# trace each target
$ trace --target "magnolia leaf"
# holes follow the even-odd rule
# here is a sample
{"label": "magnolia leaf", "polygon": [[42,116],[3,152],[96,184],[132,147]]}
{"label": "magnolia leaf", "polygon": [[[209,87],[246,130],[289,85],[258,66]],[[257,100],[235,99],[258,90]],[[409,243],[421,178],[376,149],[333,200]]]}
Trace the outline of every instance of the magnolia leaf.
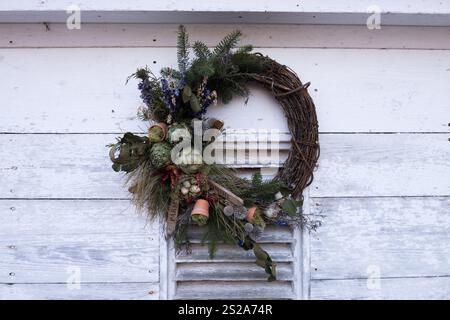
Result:
{"label": "magnolia leaf", "polygon": [[191,98],[192,94],[192,91],[190,87],[191,86],[185,85],[182,92],[182,97],[183,103],[187,103]]}
{"label": "magnolia leaf", "polygon": [[289,199],[287,199],[283,202],[282,207],[283,211],[287,213],[290,216],[295,216],[297,213],[297,202],[293,200]]}
{"label": "magnolia leaf", "polygon": [[201,111],[201,107],[199,102],[196,96],[194,95],[193,94],[190,98],[190,104],[191,108],[194,113],[197,113]]}

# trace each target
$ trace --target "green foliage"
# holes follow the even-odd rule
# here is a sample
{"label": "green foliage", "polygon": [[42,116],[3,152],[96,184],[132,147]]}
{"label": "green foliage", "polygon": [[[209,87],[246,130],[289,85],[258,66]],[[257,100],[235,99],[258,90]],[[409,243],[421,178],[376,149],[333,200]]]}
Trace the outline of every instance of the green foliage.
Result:
{"label": "green foliage", "polygon": [[264,229],[266,225],[264,220],[262,216],[261,210],[258,207],[255,212],[253,216],[253,223],[251,223],[255,226],[258,226]]}
{"label": "green foliage", "polygon": [[200,41],[196,41],[193,46],[192,45],[195,54],[198,60],[206,61],[210,59],[212,56],[212,54],[206,44]]}
{"label": "green foliage", "polygon": [[[248,97],[249,93],[246,85],[255,73],[259,73],[263,71],[266,66],[265,59],[251,53],[253,46],[244,46],[233,52],[242,35],[239,30],[235,30],[223,38],[211,53],[205,42],[196,41],[192,47],[195,55],[190,67],[186,72],[186,80],[191,88],[198,88],[204,79],[208,79],[208,88],[217,92],[219,98],[225,103],[229,102],[234,95],[238,95]],[[181,46],[178,51],[184,51]]]}
{"label": "green foliage", "polygon": [[182,76],[183,76],[181,72],[175,69],[169,67],[165,67],[160,70],[161,77],[166,78],[166,79],[173,78],[178,80],[182,78]]}
{"label": "green foliage", "polygon": [[132,74],[126,79],[126,83],[128,83],[130,79],[137,79],[142,80],[149,79],[152,74],[151,70],[146,66],[145,68],[138,68],[135,73]]}
{"label": "green foliage", "polygon": [[234,30],[229,34],[224,37],[214,49],[213,51],[213,55],[218,58],[223,58],[225,55],[230,53],[231,49],[235,48],[240,39],[243,33],[239,30]]}
{"label": "green foliage", "polygon": [[163,181],[163,175],[154,168],[149,159],[145,159],[136,169],[128,173],[127,176],[126,182],[130,187],[132,199],[132,201],[138,210],[142,212],[145,211],[150,219],[152,219],[167,212],[170,200],[170,181]]}
{"label": "green foliage", "polygon": [[192,110],[192,112],[197,113],[201,111],[201,108],[200,103],[196,95],[191,95],[190,100],[190,106]]}
{"label": "green foliage", "polygon": [[[168,117],[169,111],[165,106],[162,98],[162,94],[160,84],[160,79],[153,74],[150,69],[146,66],[145,68],[138,68],[135,73],[132,74],[127,78],[126,83],[128,83],[130,79],[139,79],[142,83],[144,82],[149,86],[144,93],[141,89],[141,97],[146,104],[147,108],[138,112],[138,117],[142,120],[149,121],[147,120],[153,119],[159,122],[163,122]],[[151,104],[144,98],[144,94],[152,97]]]}
{"label": "green foliage", "polygon": [[171,163],[171,145],[167,142],[163,141],[163,142],[154,143],[150,150],[150,157],[152,165],[157,169],[159,169]]}
{"label": "green foliage", "polygon": [[180,72],[183,74],[185,73],[188,65],[189,56],[188,53],[189,48],[188,35],[184,26],[180,25],[178,30],[177,49],[178,67]]}
{"label": "green foliage", "polygon": [[206,224],[208,220],[208,217],[203,215],[195,214],[196,215],[192,215],[192,221],[196,223],[197,225],[202,226]]}
{"label": "green foliage", "polygon": [[282,204],[282,208],[284,212],[290,216],[294,216],[298,215],[298,208],[302,205],[302,201],[298,201],[291,199],[285,199]]}
{"label": "green foliage", "polygon": [[113,162],[112,169],[117,172],[121,171],[128,172],[135,170],[144,159],[149,147],[149,142],[147,137],[141,137],[128,132],[124,134],[123,138],[117,138],[118,142],[115,144],[109,145],[110,149],[109,155],[112,162]]}
{"label": "green foliage", "polygon": [[183,103],[186,103],[190,101],[192,94],[192,90],[190,86],[186,85],[185,85],[182,92],[182,99]]}
{"label": "green foliage", "polygon": [[222,242],[226,244],[235,245],[238,240],[243,240],[245,232],[244,229],[243,224],[235,220],[224,215],[223,210],[223,205],[219,203],[220,204],[212,204],[211,205],[209,218],[207,226],[207,229],[202,238],[202,244],[208,244],[208,249],[210,258],[213,259],[216,251],[218,242]]}
{"label": "green foliage", "polygon": [[255,263],[259,266],[265,269],[265,271],[268,275],[268,281],[270,282],[276,280],[276,264],[272,260],[268,253],[261,248],[260,246],[247,236],[243,241],[242,248],[247,251],[252,249],[255,255],[256,259]]}
{"label": "green foliage", "polygon": [[244,199],[246,205],[252,205],[253,203],[264,204],[269,204],[275,200],[275,194],[278,192],[288,190],[286,186],[279,181],[273,180],[263,180],[260,173],[255,173],[250,181],[250,186],[246,189],[239,193],[237,195]]}

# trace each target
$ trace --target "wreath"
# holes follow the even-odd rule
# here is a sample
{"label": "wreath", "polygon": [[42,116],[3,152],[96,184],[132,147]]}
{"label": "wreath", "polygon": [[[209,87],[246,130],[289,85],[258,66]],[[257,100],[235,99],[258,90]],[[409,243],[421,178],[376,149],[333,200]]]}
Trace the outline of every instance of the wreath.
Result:
{"label": "wreath", "polygon": [[[307,91],[309,83],[303,84],[292,70],[268,57],[252,51],[252,45],[235,48],[241,36],[240,30],[231,32],[211,51],[204,42],[196,41],[190,46],[185,28],[180,26],[178,32],[177,54],[178,69],[166,67],[161,70],[159,77],[155,76],[148,67],[140,68],[127,79],[135,78],[139,80],[138,88],[144,104],[138,111],[139,118],[149,123],[148,135],[141,136],[128,132],[111,144],[109,153],[114,171],[126,173],[126,182],[133,202],[139,210],[145,211],[150,218],[164,216],[166,238],[173,238],[178,249],[184,248],[189,251],[189,237],[187,231],[192,225],[206,226],[201,243],[208,244],[210,257],[213,259],[218,242],[237,245],[245,250],[253,250],[256,258],[256,264],[264,268],[270,282],[276,279],[276,264],[257,242],[268,224],[292,227],[306,226],[313,230],[321,223],[301,214],[302,192],[313,180],[313,169],[319,157],[318,127],[314,103]],[[261,174],[255,174],[250,178],[241,178],[235,170],[223,164],[207,160],[202,148],[211,149],[223,133],[223,121],[205,115],[210,106],[217,103],[219,98],[224,105],[237,95],[248,98],[250,93],[247,85],[251,82],[256,82],[269,89],[284,110],[291,136],[292,146],[286,161],[272,180],[263,180]],[[200,143],[193,143],[196,139],[200,134]]]}

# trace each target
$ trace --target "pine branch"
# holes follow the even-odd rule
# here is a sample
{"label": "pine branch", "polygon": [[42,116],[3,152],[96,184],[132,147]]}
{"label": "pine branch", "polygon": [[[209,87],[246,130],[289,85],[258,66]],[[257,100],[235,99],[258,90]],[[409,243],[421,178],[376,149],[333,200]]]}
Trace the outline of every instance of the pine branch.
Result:
{"label": "pine branch", "polygon": [[236,46],[242,35],[241,31],[239,30],[235,30],[231,32],[231,33],[224,37],[216,47],[213,53],[216,58],[218,58],[222,57],[228,53]]}
{"label": "pine branch", "polygon": [[212,54],[206,44],[200,41],[196,41],[193,46],[193,49],[197,59],[202,60],[207,60],[211,58],[212,56]]}
{"label": "pine branch", "polygon": [[251,45],[246,45],[244,46],[243,46],[238,49],[237,49],[235,54],[248,54],[253,50],[253,46]]}
{"label": "pine branch", "polygon": [[185,73],[187,69],[188,59],[188,52],[189,46],[188,39],[188,35],[184,26],[180,24],[178,31],[177,52],[178,63],[179,71],[184,74]]}

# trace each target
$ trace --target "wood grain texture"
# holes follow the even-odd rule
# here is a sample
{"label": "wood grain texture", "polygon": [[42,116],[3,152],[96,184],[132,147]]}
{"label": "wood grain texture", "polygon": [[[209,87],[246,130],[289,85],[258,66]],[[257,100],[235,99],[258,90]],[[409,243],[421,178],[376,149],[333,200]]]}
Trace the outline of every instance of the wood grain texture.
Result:
{"label": "wood grain texture", "polygon": [[[2,157],[0,168],[6,183],[0,185],[0,198],[82,198],[91,199],[106,198],[119,199],[128,198],[129,194],[123,183],[124,174],[118,174],[111,169],[111,164],[106,145],[115,141],[117,135],[111,134],[48,134],[27,135],[19,134],[5,134],[0,136],[0,143],[10,150],[8,157]],[[253,157],[246,166],[257,168],[261,166],[257,158]],[[248,176],[250,172],[243,172]]]}
{"label": "wood grain texture", "polygon": [[[195,244],[191,245],[192,250],[191,254],[186,253],[184,250],[180,251],[176,258],[176,262],[191,262],[195,263],[202,262],[245,262],[254,261],[255,259],[253,251],[238,250],[237,246],[218,244],[218,249],[214,259],[209,259],[208,249],[207,245]],[[274,261],[285,262],[293,262],[293,255],[291,245],[282,243],[271,243],[267,244],[261,245],[264,250],[268,252],[271,257]]]}
{"label": "wood grain texture", "polygon": [[80,289],[69,289],[65,284],[54,284],[44,283],[42,284],[0,284],[0,300],[18,300],[100,300],[154,300],[159,298],[159,283],[82,283]]}
{"label": "wood grain texture", "polygon": [[[81,0],[76,3],[86,11],[151,11],[155,12],[178,11],[195,11],[211,13],[212,12],[274,12],[321,12],[328,13],[332,12],[339,13],[362,13],[366,14],[367,7],[374,3],[369,0],[345,0],[338,2],[331,2],[327,0],[322,0],[310,1],[299,4],[297,0],[288,0],[277,2],[270,0],[254,0],[244,1],[226,0],[220,3],[214,2],[206,2],[199,0],[193,0],[189,2],[181,0],[175,0],[168,2],[163,2],[155,0],[134,0],[132,6],[128,3],[124,2],[101,0]],[[383,12],[420,13],[425,14],[438,12],[449,13],[450,9],[448,0],[443,0],[438,2],[431,0],[398,0],[394,2],[387,0],[379,0],[378,5],[382,8]],[[29,1],[6,1],[0,4],[0,11],[9,11],[13,10],[20,11],[66,11],[67,7],[72,4],[72,0],[55,0],[51,2]]]}
{"label": "wood grain texture", "polygon": [[369,300],[379,299],[394,300],[448,300],[450,296],[450,278],[446,277],[440,277],[422,278],[405,278],[383,279],[379,279],[379,288],[375,288],[371,285],[367,286],[367,280],[363,279],[337,280],[313,280],[311,283],[311,299],[344,300],[360,300],[364,299]]}
{"label": "wood grain texture", "polygon": [[[140,103],[135,81],[124,87],[125,78],[137,67],[148,64],[155,70],[176,63],[174,25],[84,25],[81,31],[67,31],[63,25],[50,25],[50,32],[42,24],[24,25],[0,25],[0,63],[2,92],[0,125],[0,161],[0,298],[79,299],[237,298],[271,298],[294,299],[309,291],[312,299],[348,299],[449,298],[449,200],[450,192],[449,137],[450,65],[449,28],[387,27],[373,31],[353,26],[321,26],[243,25],[244,43],[255,43],[259,51],[293,67],[303,81],[312,81],[310,92],[316,102],[320,124],[322,154],[307,204],[313,214],[323,216],[324,224],[308,243],[308,234],[293,234],[288,229],[272,230],[265,234],[262,247],[268,250],[279,264],[279,282],[266,284],[263,272],[253,264],[254,255],[228,247],[220,248],[216,260],[209,260],[206,247],[193,240],[193,254],[175,256],[173,248],[161,240],[159,226],[135,215],[120,176],[112,172],[105,145],[126,130],[144,132],[146,125],[137,121],[135,111]],[[227,108],[214,107],[209,114],[224,119],[228,128],[276,128],[286,132],[286,122],[279,107],[266,91],[254,87],[247,107],[242,99],[235,99]],[[204,39],[210,46],[232,29],[233,25],[190,25],[192,39]],[[81,272],[81,290],[67,290],[66,282],[72,267],[79,267]],[[374,268],[380,272],[380,289],[370,290],[366,282]],[[287,149],[289,137],[283,136],[282,148]],[[300,246],[312,249],[300,254]]]}
{"label": "wood grain texture", "polygon": [[[353,48],[376,49],[450,49],[450,44],[442,39],[450,36],[450,27],[386,26],[376,30],[372,30],[358,26],[344,25],[340,26],[332,25],[283,25],[215,24],[211,25],[199,24],[185,25],[189,33],[196,39],[200,39],[210,46],[216,45],[224,35],[235,29],[243,31],[243,42],[250,43],[256,48],[266,47],[287,48]],[[8,24],[2,23],[0,27],[0,48],[47,48],[76,47],[81,48],[100,47],[104,48],[113,47],[176,47],[176,33],[178,24],[91,24],[85,23],[80,30],[69,30],[65,24],[49,24],[49,29],[43,24]]]}
{"label": "wood grain texture", "polygon": [[[234,262],[228,263],[223,262],[219,263],[178,263],[176,268],[175,281],[203,281],[206,279],[209,281],[227,281],[234,282],[238,285],[242,285],[242,281],[251,281],[258,280],[263,281],[267,280],[267,276],[262,268],[258,266],[253,262],[247,263],[238,263]],[[277,280],[282,281],[294,281],[294,263],[277,263],[276,272],[277,270]]]}
{"label": "wood grain texture", "polygon": [[[282,63],[286,63],[297,72],[302,80],[311,82],[310,93],[316,102],[321,132],[449,132],[448,106],[450,77],[449,67],[450,50],[431,50],[297,49],[261,48],[261,52],[268,55]],[[50,49],[0,49],[0,64],[4,75],[0,83],[4,91],[3,106],[11,112],[1,114],[2,132],[53,133],[75,133],[83,132],[112,133],[127,130],[136,132],[145,129],[145,124],[136,120],[136,109],[141,104],[135,80],[124,86],[125,78],[139,66],[149,65],[156,73],[163,66],[176,65],[175,48],[78,48]],[[216,107],[211,109],[210,115],[224,119],[226,125],[235,128],[286,128],[286,122],[279,107],[265,90],[254,90],[247,106],[242,99],[235,99],[226,108]],[[22,74],[33,74],[33,77],[23,77]],[[432,113],[429,109],[425,105],[433,105]],[[240,117],[235,116],[239,110]]]}
{"label": "wood grain texture", "polygon": [[[277,281],[273,283],[267,283],[267,275],[262,268],[255,264],[255,257],[252,251],[245,251],[234,246],[219,244],[214,259],[208,258],[208,248],[199,243],[205,228],[199,227],[191,227],[188,233],[191,253],[187,253],[183,248],[177,253],[171,253],[174,266],[173,273],[170,277],[175,284],[173,298],[179,298],[212,299],[216,298],[223,299],[229,298],[234,299],[298,299],[302,297],[302,292],[298,290],[298,285],[301,266],[297,258],[297,253],[304,249],[299,244],[300,233],[285,227],[269,226],[260,242],[263,249],[268,252],[277,267]],[[262,289],[264,282],[273,290]],[[192,288],[192,292],[188,294],[188,288]],[[231,288],[235,288],[234,293],[230,293]],[[261,288],[257,292],[255,288]]]}
{"label": "wood grain texture", "polygon": [[13,238],[19,235],[28,236],[35,235],[39,236],[72,234],[77,235],[101,233],[106,234],[147,234],[152,237],[151,242],[159,236],[158,224],[150,222],[142,215],[137,214],[133,205],[127,200],[58,200],[54,201],[46,200],[2,200],[0,202],[0,234],[5,238]]}
{"label": "wood grain texture", "polygon": [[[261,243],[292,243],[296,241],[294,231],[287,227],[279,227],[272,225],[268,225],[264,230],[268,232],[264,232],[258,242]],[[187,236],[191,243],[199,243],[203,235],[206,231],[206,227],[190,227],[187,232]]]}
{"label": "wood grain texture", "polygon": [[321,153],[315,178],[310,190],[311,197],[387,196],[450,196],[450,144],[447,135],[421,134],[371,135],[349,135],[333,134],[333,135],[320,135]]}
{"label": "wood grain texture", "polygon": [[[312,197],[345,196],[407,196],[450,195],[450,166],[449,161],[450,151],[446,134],[425,134],[376,135],[364,134],[353,135],[343,134],[334,135],[320,135],[322,151],[318,169],[310,192]],[[123,186],[121,176],[110,169],[110,162],[105,145],[115,140],[115,135],[108,134],[90,135],[31,135],[9,134],[0,136],[0,144],[9,152],[7,157],[3,157],[0,166],[4,183],[0,185],[0,198],[128,198],[126,190]]]}
{"label": "wood grain texture", "polygon": [[[177,290],[173,299],[204,299],[208,296],[208,299],[235,299],[238,297],[241,299],[295,299],[295,294],[293,291],[292,284],[289,282],[277,281],[268,283],[268,282],[264,280],[262,281],[251,281],[240,283],[238,288],[234,282],[208,281],[190,281],[178,283]],[[214,287],[214,291],[210,289]]]}
{"label": "wood grain texture", "polygon": [[159,278],[159,230],[157,224],[146,223],[145,218],[137,216],[128,201],[82,201],[18,200],[0,200],[0,282],[7,283],[66,282],[72,268],[79,268],[82,282],[157,282]]}
{"label": "wood grain texture", "polygon": [[311,239],[311,279],[339,279],[368,278],[373,270],[378,271],[381,278],[405,277],[450,276],[450,244],[447,237],[450,232],[450,197],[431,197],[429,198],[373,198],[353,199],[343,198],[321,199],[312,199],[311,214],[323,215],[324,224]]}
{"label": "wood grain texture", "polygon": [[71,268],[80,268],[82,282],[145,282],[158,281],[159,250],[157,240],[150,241],[148,234],[102,234],[100,228],[97,233],[74,235],[39,235],[28,236],[20,235],[16,238],[0,238],[0,254],[2,262],[0,266],[0,282],[7,283],[65,282],[69,276]]}
{"label": "wood grain texture", "polygon": [[[268,24],[272,23],[311,24],[348,24],[365,25],[367,18],[373,9],[373,3],[369,0],[348,0],[336,2],[325,0],[308,1],[300,3],[296,0],[286,0],[282,2],[274,2],[269,0],[259,1],[223,1],[219,3],[194,0],[189,2],[181,1],[162,2],[150,0],[133,1],[133,5],[116,2],[84,0],[77,3],[83,13],[83,22],[96,23],[240,23],[251,23]],[[409,1],[400,0],[394,1],[379,0],[376,5],[377,11],[383,14],[383,25],[449,25],[448,15],[450,11],[448,1],[419,0]],[[53,2],[31,1],[6,1],[7,5],[0,3],[0,22],[16,23],[39,22],[43,21],[64,23],[69,15],[66,10],[71,9],[72,1],[58,0]]]}

